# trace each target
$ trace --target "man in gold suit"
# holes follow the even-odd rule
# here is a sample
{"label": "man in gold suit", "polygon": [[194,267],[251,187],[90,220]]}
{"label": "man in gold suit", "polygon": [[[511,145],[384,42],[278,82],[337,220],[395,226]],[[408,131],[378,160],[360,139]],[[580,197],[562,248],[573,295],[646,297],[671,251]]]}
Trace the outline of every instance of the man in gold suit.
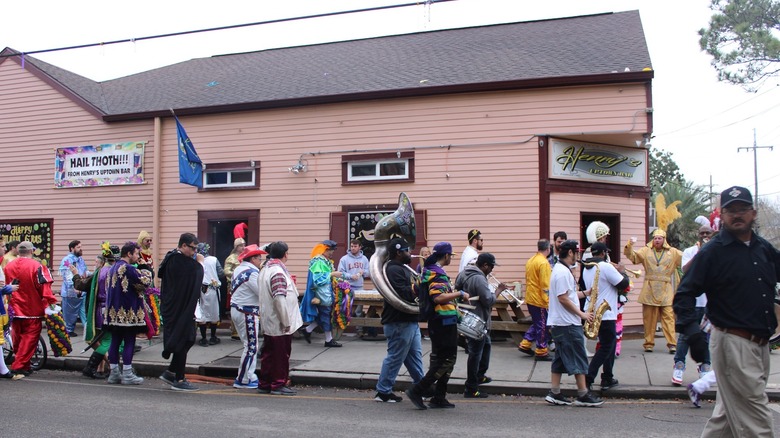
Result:
{"label": "man in gold suit", "polygon": [[678,271],[681,267],[682,252],[666,243],[666,231],[659,229],[654,230],[652,240],[645,246],[635,250],[633,246],[633,239],[624,247],[624,253],[633,264],[643,264],[645,271],[645,277],[638,301],[642,304],[643,310],[644,341],[643,347],[646,352],[653,352],[656,323],[660,315],[662,329],[669,353],[673,355],[676,351],[675,320],[672,305],[674,294],[680,279]]}

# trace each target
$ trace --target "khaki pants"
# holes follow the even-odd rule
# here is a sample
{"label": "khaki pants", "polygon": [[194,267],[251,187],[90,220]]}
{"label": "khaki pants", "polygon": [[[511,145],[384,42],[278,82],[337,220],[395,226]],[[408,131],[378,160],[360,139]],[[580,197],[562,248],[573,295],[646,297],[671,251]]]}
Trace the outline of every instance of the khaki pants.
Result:
{"label": "khaki pants", "polygon": [[662,329],[668,348],[676,347],[675,324],[675,318],[672,306],[653,306],[643,304],[643,314],[644,340],[643,349],[654,349],[656,324],[660,314]]}
{"label": "khaki pants", "polygon": [[713,370],[715,370],[718,387],[715,406],[712,415],[702,433],[701,437],[774,437],[772,414],[768,406],[768,398],[765,392],[770,368],[770,354],[768,346],[761,346],[749,340],[713,329],[711,334],[710,343]]}

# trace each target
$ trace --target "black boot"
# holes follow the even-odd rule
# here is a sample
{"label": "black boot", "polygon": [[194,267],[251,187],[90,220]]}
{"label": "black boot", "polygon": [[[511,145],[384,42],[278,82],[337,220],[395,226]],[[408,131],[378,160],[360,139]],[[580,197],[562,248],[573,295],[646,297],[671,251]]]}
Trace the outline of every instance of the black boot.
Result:
{"label": "black boot", "polygon": [[83,376],[95,379],[102,378],[97,372],[97,367],[103,359],[103,355],[94,352],[90,357],[86,366],[82,372]]}

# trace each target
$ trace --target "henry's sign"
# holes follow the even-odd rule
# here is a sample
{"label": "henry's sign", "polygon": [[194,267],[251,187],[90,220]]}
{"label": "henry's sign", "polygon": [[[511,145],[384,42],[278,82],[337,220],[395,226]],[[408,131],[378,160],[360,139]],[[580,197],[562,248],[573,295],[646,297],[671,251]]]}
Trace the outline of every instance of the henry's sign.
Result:
{"label": "henry's sign", "polygon": [[614,146],[551,138],[549,150],[549,174],[550,178],[643,186],[647,184],[648,165],[647,160],[647,150]]}
{"label": "henry's sign", "polygon": [[128,142],[126,143],[108,144],[57,148],[55,159],[55,187],[59,188],[74,187],[84,187],[113,185],[144,184],[143,170],[144,142]]}

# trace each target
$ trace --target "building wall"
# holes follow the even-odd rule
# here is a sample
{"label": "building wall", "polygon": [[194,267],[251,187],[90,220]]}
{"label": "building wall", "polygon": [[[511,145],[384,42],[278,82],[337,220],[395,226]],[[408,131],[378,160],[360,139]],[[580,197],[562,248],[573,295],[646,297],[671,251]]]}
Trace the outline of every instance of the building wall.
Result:
{"label": "building wall", "polygon": [[[478,93],[359,102],[197,116],[179,117],[204,164],[255,160],[260,163],[260,190],[202,191],[179,183],[175,122],[169,117],[161,121],[161,146],[154,145],[154,120],[106,124],[14,62],[0,63],[0,181],[8,206],[0,215],[6,219],[50,217],[54,219],[55,263],[66,253],[69,240],[82,239],[86,258],[93,258],[102,239],[118,243],[136,239],[140,229],[151,230],[155,171],[160,170],[160,236],[153,236],[157,260],[176,244],[180,232],[196,232],[198,210],[260,209],[260,241],[285,240],[290,246],[289,267],[300,278],[304,278],[311,247],[329,235],[329,215],[347,205],[395,204],[401,190],[408,193],[417,210],[428,210],[427,242],[450,241],[459,253],[466,244],[466,231],[475,227],[485,235],[485,250],[493,252],[502,265],[494,272],[505,283],[524,279],[524,263],[534,252],[539,233],[539,150],[534,135],[598,132],[642,133],[647,130],[645,117],[635,116],[648,105],[645,84],[624,84]],[[54,151],[55,147],[109,143],[148,140],[145,156],[146,185],[68,189],[53,189]],[[352,153],[379,151],[415,151],[415,182],[341,186],[341,158]],[[309,171],[295,176],[287,171],[304,154]],[[637,223],[644,217],[644,202],[628,202]],[[625,211],[626,199],[609,200]],[[572,196],[582,204],[582,196]],[[552,218],[561,217],[555,209]]]}
{"label": "building wall", "polygon": [[[645,199],[637,198],[622,198],[582,194],[560,193],[551,193],[551,229],[556,231],[561,230],[566,231],[570,239],[579,240],[581,226],[587,227],[588,224],[580,224],[580,212],[585,211],[591,212],[596,211],[620,215],[620,234],[616,234],[613,229],[608,239],[617,241],[621,249],[631,236],[636,237],[641,241],[646,236],[645,225]],[[637,279],[632,276],[632,291],[628,294],[629,301],[624,308],[623,320],[624,326],[642,326],[642,307],[637,301],[644,277]],[[641,265],[632,265],[624,256],[620,255],[619,259],[628,269],[644,271]],[[580,242],[583,248],[588,246],[586,242]],[[575,271],[575,276],[579,279],[579,272]]]}

